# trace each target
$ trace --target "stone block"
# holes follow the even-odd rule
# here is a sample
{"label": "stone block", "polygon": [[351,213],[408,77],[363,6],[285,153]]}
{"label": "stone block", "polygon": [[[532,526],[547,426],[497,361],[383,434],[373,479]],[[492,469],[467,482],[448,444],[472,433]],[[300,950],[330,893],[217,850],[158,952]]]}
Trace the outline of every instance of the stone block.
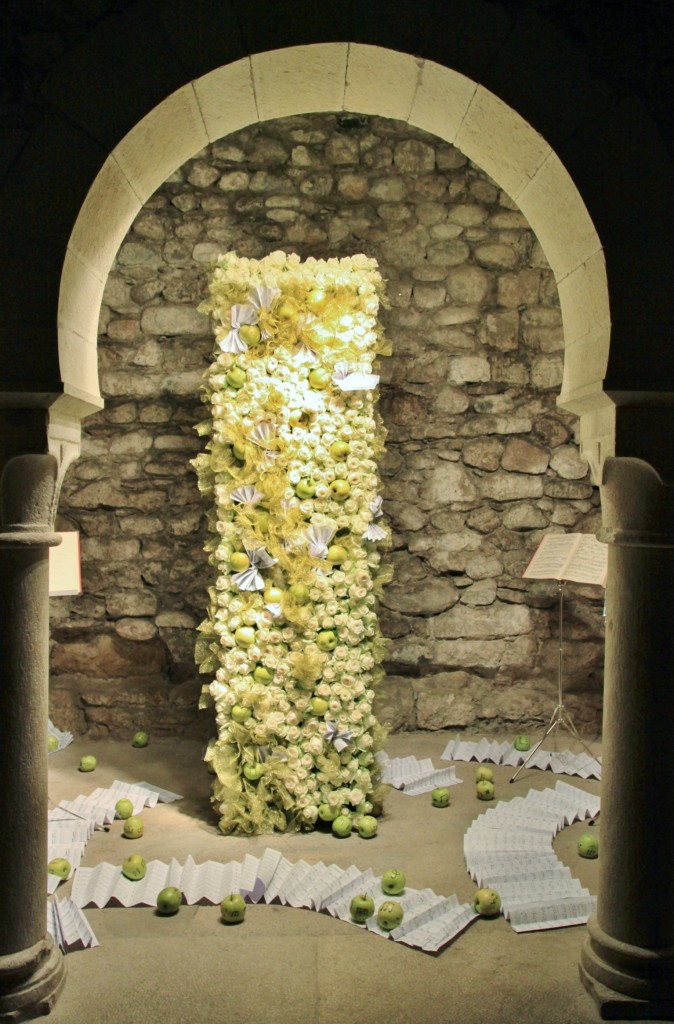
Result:
{"label": "stone block", "polygon": [[508,501],[532,497],[541,497],[543,493],[543,482],[540,477],[526,474],[497,471],[480,479],[479,485],[482,496],[500,501]]}
{"label": "stone block", "polygon": [[147,641],[157,635],[157,627],[151,619],[131,617],[124,617],[118,619],[114,624],[115,631],[120,637],[134,641]]}
{"label": "stone block", "polygon": [[468,305],[481,305],[488,295],[490,286],[489,278],[484,269],[471,265],[465,265],[451,270],[448,275],[447,284],[449,295],[458,303]]}
{"label": "stone block", "polygon": [[211,331],[208,318],[190,306],[180,305],[149,306],[142,312],[141,323],[143,331],[149,334],[170,336],[175,335],[199,336],[210,335]]}
{"label": "stone block", "polygon": [[475,484],[466,469],[457,463],[441,462],[428,472],[419,493],[419,504],[422,509],[429,509],[452,502],[472,502],[476,497],[478,492]]}
{"label": "stone block", "polygon": [[531,368],[531,381],[534,386],[542,390],[554,388],[557,389],[561,386],[564,366],[563,358],[559,356],[542,355],[533,360]]}
{"label": "stone block", "polygon": [[149,675],[160,671],[165,662],[165,647],[158,639],[141,642],[127,640],[117,636],[98,634],[92,636],[85,642],[66,643],[54,646],[51,656],[51,669],[56,674],[79,674],[93,678],[103,678],[120,677],[124,675]]}
{"label": "stone block", "polygon": [[497,639],[530,633],[532,628],[531,610],[524,605],[508,605],[498,602],[488,607],[471,608],[458,604],[453,608],[434,617],[431,624],[434,639]]}
{"label": "stone block", "polygon": [[415,707],[417,728],[431,730],[464,727],[473,723],[476,715],[475,698],[481,681],[467,672],[458,671],[454,672],[444,672],[414,680]]}
{"label": "stone block", "polygon": [[394,163],[401,173],[422,174],[433,171],[435,167],[435,148],[429,144],[416,139],[409,139],[397,143],[394,149]]}
{"label": "stone block", "polygon": [[507,442],[501,461],[502,468],[506,470],[520,473],[539,474],[544,473],[547,468],[550,458],[548,451],[522,438],[510,437]]}
{"label": "stone block", "polygon": [[405,615],[420,616],[428,617],[451,607],[459,600],[459,595],[452,581],[448,579],[431,577],[415,583],[402,583],[394,582],[385,588],[381,601],[384,606]]}
{"label": "stone block", "polygon": [[465,464],[471,466],[491,472],[498,469],[503,451],[503,443],[496,438],[490,436],[485,438],[478,438],[465,444],[462,451],[462,457]]}
{"label": "stone block", "polygon": [[589,465],[580,455],[578,448],[574,445],[564,445],[555,449],[550,460],[550,467],[560,477],[566,480],[582,480],[589,474]]}
{"label": "stone block", "polygon": [[391,675],[387,675],[377,689],[375,699],[373,703],[373,712],[383,726],[388,728],[392,732],[414,729],[416,725],[414,703],[414,681],[408,677]]}

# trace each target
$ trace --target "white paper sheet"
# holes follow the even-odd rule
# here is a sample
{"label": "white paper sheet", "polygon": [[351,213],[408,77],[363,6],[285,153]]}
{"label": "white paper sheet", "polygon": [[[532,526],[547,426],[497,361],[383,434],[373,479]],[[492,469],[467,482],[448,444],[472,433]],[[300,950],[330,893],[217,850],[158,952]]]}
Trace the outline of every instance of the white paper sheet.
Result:
{"label": "white paper sheet", "polygon": [[501,897],[503,914],[518,931],[537,930],[584,923],[591,910],[583,918],[584,908],[594,908],[594,899],[558,860],[551,846],[553,838],[565,825],[599,813],[600,798],[558,779],[554,789],[532,790],[524,797],[515,797],[512,801],[500,803],[476,818],[464,835],[464,854],[468,871],[480,887],[493,886]]}
{"label": "white paper sheet", "polygon": [[[522,765],[531,752],[516,751],[512,744],[506,741],[500,744],[483,738],[478,742],[455,739],[448,742],[441,756],[441,760],[490,762],[495,764],[516,767]],[[534,744],[533,753],[527,762],[527,768],[537,768],[541,770],[550,770],[557,774],[575,775],[582,778],[592,778],[601,779],[601,759],[591,757],[585,750],[575,754],[569,750],[557,752],[542,749]]]}
{"label": "white paper sheet", "polygon": [[47,902],[47,931],[52,937],[56,945],[65,953],[97,946],[99,943],[81,909],[68,898],[61,900],[55,898]]}
{"label": "white paper sheet", "polygon": [[382,781],[399,789],[409,795],[417,795],[428,792],[439,786],[449,786],[459,784],[464,780],[457,779],[454,766],[449,768],[435,769],[430,758],[419,760],[413,756],[391,759],[381,751],[376,757],[382,769]]}

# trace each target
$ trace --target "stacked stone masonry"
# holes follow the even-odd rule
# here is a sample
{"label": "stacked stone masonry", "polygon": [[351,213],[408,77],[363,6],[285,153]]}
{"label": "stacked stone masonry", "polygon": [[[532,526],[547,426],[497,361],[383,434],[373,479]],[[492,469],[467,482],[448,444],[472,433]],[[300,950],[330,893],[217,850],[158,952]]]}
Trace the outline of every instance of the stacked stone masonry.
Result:
{"label": "stacked stone masonry", "polygon": [[[213,348],[208,320],[198,311],[213,256],[230,249],[255,258],[277,249],[323,258],[363,252],[379,260],[391,305],[380,314],[395,354],[382,362],[381,412],[389,433],[382,468],[386,511],[393,528],[394,581],[387,589],[380,609],[383,632],[391,639],[387,681],[378,700],[378,715],[394,729],[480,728],[484,731],[534,729],[546,722],[556,702],[559,639],[556,584],[521,579],[525,565],[546,531],[595,532],[600,523],[599,498],[574,440],[575,419],[556,407],[563,366],[563,334],[556,285],[541,248],[515,203],[455,148],[400,122],[376,118],[312,115],[259,124],[212,144],[174,173],[138,214],[109,275],[100,318],[99,359],[105,410],[85,423],[81,458],[69,470],[61,497],[59,528],[81,530],[83,595],[52,600],[51,704],[56,724],[90,736],[123,735],[142,725],[158,734],[208,735],[213,723],[196,709],[201,682],[194,665],[195,627],[203,616],[209,569],[202,547],[205,536],[203,506],[189,461],[201,448],[193,426],[205,417],[198,390]],[[571,585],[566,596],[564,641],[567,705],[581,731],[596,731],[600,725],[603,658],[602,590]]]}

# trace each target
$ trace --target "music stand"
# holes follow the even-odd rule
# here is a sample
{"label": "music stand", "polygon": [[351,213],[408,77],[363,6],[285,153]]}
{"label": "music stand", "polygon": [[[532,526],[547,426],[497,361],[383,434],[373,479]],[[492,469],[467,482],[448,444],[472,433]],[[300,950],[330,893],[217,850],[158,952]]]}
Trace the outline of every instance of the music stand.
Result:
{"label": "music stand", "polygon": [[[577,740],[592,759],[597,759],[577,730],[571,714],[565,706],[563,692],[563,604],[565,579],[557,578],[557,587],[559,606],[558,688],[557,701],[545,732],[541,738],[531,749],[510,780],[511,783],[515,781],[520,773],[527,765],[549,735],[556,732],[560,728],[564,728]],[[536,558],[542,552],[546,545],[551,546],[553,542],[549,535],[544,538],[532,559],[527,566],[523,575],[529,578],[546,578],[545,571],[536,572],[534,564]],[[593,547],[605,549],[601,554],[602,559],[607,545],[600,545],[592,535],[566,535],[568,539],[580,536],[586,549],[589,541]],[[576,582],[597,583],[602,584],[603,580],[588,577]]]}

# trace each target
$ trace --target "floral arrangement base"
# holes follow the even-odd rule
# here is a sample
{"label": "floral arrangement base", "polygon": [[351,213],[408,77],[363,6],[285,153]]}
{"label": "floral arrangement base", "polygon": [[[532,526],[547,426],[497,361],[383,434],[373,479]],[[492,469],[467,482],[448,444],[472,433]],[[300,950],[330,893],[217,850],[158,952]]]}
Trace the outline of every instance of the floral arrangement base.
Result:
{"label": "floral arrangement base", "polygon": [[384,429],[376,410],[376,357],[388,354],[377,318],[382,282],[375,261],[364,256],[320,261],[277,252],[259,261],[228,254],[218,259],[209,281],[210,298],[201,307],[214,320],[216,351],[201,394],[212,415],[196,429],[207,438],[206,450],[193,460],[202,493],[209,497],[207,549],[215,577],[195,653],[201,671],[213,679],[203,687],[202,706],[214,705],[218,731],[205,756],[214,775],[213,794],[223,832],[257,833],[312,827],[345,814],[354,819],[377,810],[382,790],[375,753],[383,746],[383,732],[371,709],[385,648],[376,613],[377,598],[392,573],[381,564],[381,549],[391,537],[383,516],[376,458],[384,451]]}

